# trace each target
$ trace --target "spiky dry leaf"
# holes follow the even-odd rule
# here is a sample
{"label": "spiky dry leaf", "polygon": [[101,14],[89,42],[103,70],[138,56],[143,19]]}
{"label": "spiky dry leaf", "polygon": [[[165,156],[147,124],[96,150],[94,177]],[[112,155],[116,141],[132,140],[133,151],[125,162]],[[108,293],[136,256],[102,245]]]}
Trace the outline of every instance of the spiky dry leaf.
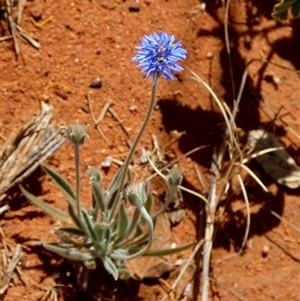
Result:
{"label": "spiky dry leaf", "polygon": [[278,150],[268,152],[263,154],[256,157],[257,162],[261,165],[267,174],[268,174],[279,183],[293,189],[300,187],[300,167],[296,164],[294,160],[283,147],[276,136],[272,133],[260,129],[258,130],[253,130],[249,132],[248,139],[250,146],[253,147],[255,152],[258,152],[272,148],[278,148]]}
{"label": "spiky dry leaf", "polygon": [[6,196],[7,191],[30,175],[39,165],[56,151],[63,144],[65,140],[59,129],[55,132],[50,122],[53,112],[53,108],[45,103],[41,101],[41,114],[24,123],[21,127],[13,131],[6,140],[0,152],[0,187],[1,185],[0,203]]}

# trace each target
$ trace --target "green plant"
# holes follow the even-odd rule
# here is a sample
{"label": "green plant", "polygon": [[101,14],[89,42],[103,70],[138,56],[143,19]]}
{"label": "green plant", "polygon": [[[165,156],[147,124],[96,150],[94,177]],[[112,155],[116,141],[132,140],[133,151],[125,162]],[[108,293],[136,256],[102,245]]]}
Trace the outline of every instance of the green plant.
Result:
{"label": "green plant", "polygon": [[300,0],[282,0],[281,2],[275,5],[273,9],[272,16],[274,19],[285,20],[287,20],[288,16],[288,10],[291,9],[291,13],[293,17],[300,17]]}
{"label": "green plant", "polygon": [[[83,206],[80,200],[79,145],[83,143],[86,136],[85,130],[86,126],[78,122],[66,128],[70,139],[74,144],[76,172],[76,192],[62,176],[44,164],[44,169],[64,193],[68,204],[68,214],[40,200],[20,186],[21,191],[31,202],[39,207],[46,213],[63,222],[72,226],[60,227],[56,229],[61,242],[57,244],[41,243],[45,248],[58,254],[72,261],[82,262],[85,268],[85,275],[81,287],[87,287],[88,281],[88,271],[94,269],[101,264],[116,279],[125,279],[130,276],[124,262],[142,255],[167,255],[191,247],[193,243],[178,248],[154,251],[149,250],[153,241],[153,230],[157,216],[164,212],[173,197],[174,193],[182,178],[182,173],[176,166],[171,169],[167,177],[171,190],[165,205],[151,217],[152,197],[149,191],[148,183],[144,182],[129,184],[132,180],[130,168],[127,172],[125,189],[121,197],[125,202],[119,202],[115,206],[123,169],[119,169],[105,191],[101,184],[101,174],[99,168],[89,166],[89,177],[92,193],[92,207],[88,210]],[[126,205],[126,199],[134,206],[133,210]],[[148,224],[148,230],[144,227]]]}
{"label": "green plant", "polygon": [[[101,174],[99,168],[89,167],[89,176],[92,192],[92,207],[88,210],[83,206],[80,196],[80,146],[85,142],[87,135],[87,126],[79,122],[63,127],[66,131],[69,139],[74,144],[76,179],[76,187],[75,192],[69,183],[59,174],[45,165],[43,166],[48,175],[52,178],[64,193],[68,204],[68,214],[40,200],[20,186],[21,191],[31,202],[39,207],[46,213],[63,222],[71,223],[71,226],[57,228],[61,242],[57,244],[41,243],[45,248],[56,253],[69,260],[83,264],[84,271],[81,278],[81,288],[87,289],[89,271],[94,269],[101,265],[116,279],[127,279],[130,275],[125,265],[126,261],[144,255],[161,256],[177,252],[190,247],[195,243],[191,243],[181,247],[161,250],[150,250],[154,237],[154,228],[158,216],[163,213],[173,198],[174,194],[182,179],[182,172],[176,165],[170,170],[166,178],[169,184],[170,190],[167,200],[160,210],[151,216],[152,198],[147,182],[132,183],[132,178],[129,166],[137,146],[145,130],[155,105],[157,85],[159,75],[166,79],[174,79],[174,73],[183,69],[176,62],[185,58],[186,50],[181,47],[181,41],[174,43],[174,36],[161,33],[143,37],[141,46],[137,47],[139,51],[132,61],[139,61],[139,66],[143,67],[142,72],[146,72],[146,77],[153,76],[151,100],[143,123],[133,143],[128,156],[123,165],[115,175],[105,191],[101,184]],[[135,208],[131,211],[126,204],[127,199]]]}

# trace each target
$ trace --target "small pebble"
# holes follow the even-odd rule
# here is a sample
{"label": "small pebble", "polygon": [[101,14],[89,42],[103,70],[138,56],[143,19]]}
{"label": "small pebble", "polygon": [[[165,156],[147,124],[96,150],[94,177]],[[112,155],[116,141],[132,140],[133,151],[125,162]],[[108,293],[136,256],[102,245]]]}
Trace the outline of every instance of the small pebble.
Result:
{"label": "small pebble", "polygon": [[133,105],[131,106],[130,106],[129,110],[132,112],[137,111],[137,106]]}
{"label": "small pebble", "polygon": [[206,57],[207,58],[212,58],[213,57],[213,53],[211,52],[207,52]]}
{"label": "small pebble", "polygon": [[263,245],[262,252],[263,257],[266,257],[268,254],[270,250],[270,246],[269,245],[265,245],[264,247]]}
{"label": "small pebble", "polygon": [[129,11],[132,12],[139,12],[140,11],[140,7],[137,5],[130,5],[129,7]]}
{"label": "small pebble", "polygon": [[101,80],[97,80],[95,81],[90,84],[90,88],[98,88],[98,89],[102,87],[102,81]]}

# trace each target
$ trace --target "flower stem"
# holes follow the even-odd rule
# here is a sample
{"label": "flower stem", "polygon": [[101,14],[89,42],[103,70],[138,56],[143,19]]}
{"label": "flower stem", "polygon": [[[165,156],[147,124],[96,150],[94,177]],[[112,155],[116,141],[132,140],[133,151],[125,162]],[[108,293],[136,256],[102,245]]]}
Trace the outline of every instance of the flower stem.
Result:
{"label": "flower stem", "polygon": [[118,187],[118,192],[114,201],[109,220],[113,217],[120,195],[124,188],[125,180],[129,166],[137,146],[146,128],[152,114],[156,99],[157,85],[157,80],[156,80],[152,87],[152,90],[150,103],[144,120],[142,126],[137,135],[130,150],[129,154],[121,168],[123,169],[119,189]]}
{"label": "flower stem", "polygon": [[126,261],[140,256],[146,253],[150,248],[152,244],[153,240],[154,233],[154,229],[153,222],[151,217],[147,211],[144,206],[141,206],[137,207],[140,211],[142,215],[148,224],[149,228],[149,239],[147,244],[145,248],[143,249],[142,249],[136,253],[130,255],[124,256],[117,256],[115,255],[111,257],[114,257],[115,259],[126,260]]}
{"label": "flower stem", "polygon": [[155,214],[151,216],[152,220],[156,219],[159,215],[163,213],[169,205],[172,200],[174,197],[176,190],[178,186],[175,186],[171,185],[171,190],[169,194],[167,199],[164,204]]}
{"label": "flower stem", "polygon": [[79,157],[80,159],[79,150],[79,145],[80,144],[76,143],[74,145],[75,160],[76,178],[76,206],[77,216],[83,231],[83,224],[81,216],[80,201],[80,162]]}

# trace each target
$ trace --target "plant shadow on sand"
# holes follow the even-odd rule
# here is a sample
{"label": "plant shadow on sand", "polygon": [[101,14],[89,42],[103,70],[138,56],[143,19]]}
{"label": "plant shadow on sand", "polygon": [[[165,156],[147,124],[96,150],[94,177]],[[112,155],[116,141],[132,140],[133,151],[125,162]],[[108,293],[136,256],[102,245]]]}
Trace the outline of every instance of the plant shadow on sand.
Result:
{"label": "plant shadow on sand", "polygon": [[[218,145],[221,138],[222,128],[220,128],[222,116],[218,113],[206,112],[199,108],[192,110],[190,108],[180,106],[176,101],[162,100],[158,103],[163,114],[163,124],[168,132],[172,130],[184,131],[188,132],[178,140],[178,147],[183,154],[199,146],[207,144],[214,145]],[[235,214],[240,216],[234,217],[232,206],[237,199],[239,200],[244,199],[240,192],[233,196],[227,205],[226,210],[231,218],[222,227],[223,231],[230,230],[230,235],[233,242],[237,249],[241,246],[246,225],[246,220],[245,211]],[[275,195],[263,192],[261,186],[249,188],[249,196],[251,204],[260,202],[261,206],[265,204],[271,209],[281,216],[284,205],[284,190],[290,190],[280,187]],[[251,214],[251,234],[256,234],[260,235],[276,227],[280,221],[272,217],[265,209],[261,208],[258,212]],[[191,157],[197,164],[206,168],[210,167],[212,156],[212,148],[208,148],[191,155]],[[203,201],[184,193],[185,207],[195,209],[195,203],[198,203],[199,210]],[[197,188],[185,179],[184,185],[188,188],[195,191],[201,190],[201,184]],[[269,177],[265,175],[261,181],[267,185],[272,183]],[[265,174],[258,164],[253,163],[254,167],[263,175]],[[216,246],[222,245],[222,240],[217,240]],[[213,135],[209,133],[208,129],[215,134]],[[224,206],[224,201],[219,204]],[[223,247],[228,249],[225,243]],[[260,227],[256,225],[265,225]],[[229,190],[228,195],[231,195]]]}

